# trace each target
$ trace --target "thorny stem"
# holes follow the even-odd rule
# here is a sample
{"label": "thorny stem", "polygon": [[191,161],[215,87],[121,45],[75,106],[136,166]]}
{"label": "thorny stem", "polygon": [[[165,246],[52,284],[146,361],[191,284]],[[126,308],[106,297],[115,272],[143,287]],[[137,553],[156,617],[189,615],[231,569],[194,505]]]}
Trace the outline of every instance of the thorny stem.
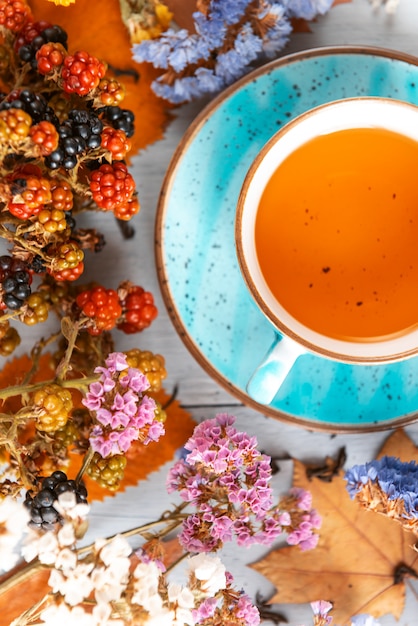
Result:
{"label": "thorny stem", "polygon": [[[157,533],[158,538],[164,537],[177,527],[183,519],[184,516],[180,515],[181,511],[189,504],[184,502],[176,507],[174,511],[168,514],[166,513],[162,515],[159,519],[120,533],[107,538],[105,542],[110,543],[117,535],[126,538],[139,534],[143,534],[148,531],[165,522],[172,521],[168,526],[159,533]],[[78,549],[77,552],[78,555],[90,552],[95,544],[93,543]]]}
{"label": "thorny stem", "polygon": [[19,466],[19,470],[21,475],[23,485],[26,489],[30,489],[32,486],[31,482],[28,477],[26,471],[21,454],[14,442],[11,438],[7,437],[8,438],[0,438],[0,448],[3,444],[8,449],[10,453],[16,460]]}
{"label": "thorny stem", "polygon": [[75,481],[77,486],[78,486],[81,480],[83,475],[90,464],[93,458],[94,454],[94,450],[90,447],[88,451],[84,456],[82,465],[76,477]]}
{"label": "thorny stem", "polygon": [[[46,385],[56,382],[56,379],[53,379],[45,381],[26,385],[23,384],[10,387],[0,390],[0,400],[4,400],[11,397],[34,392]],[[59,383],[62,387],[72,389],[85,390],[91,383],[96,382],[99,378],[98,374],[93,376],[78,379],[66,380],[60,380]]]}
{"label": "thorny stem", "polygon": [[84,320],[80,320],[72,324],[69,331],[64,334],[68,342],[67,348],[63,358],[59,364],[56,370],[56,376],[57,380],[61,381],[65,379],[68,370],[70,366],[70,362],[71,358],[75,345],[81,325],[84,323]]}

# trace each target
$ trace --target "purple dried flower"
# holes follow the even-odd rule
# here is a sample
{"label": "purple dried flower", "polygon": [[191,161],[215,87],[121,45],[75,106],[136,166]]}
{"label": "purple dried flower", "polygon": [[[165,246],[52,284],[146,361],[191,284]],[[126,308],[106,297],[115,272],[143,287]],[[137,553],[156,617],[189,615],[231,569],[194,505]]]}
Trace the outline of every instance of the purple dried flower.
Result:
{"label": "purple dried flower", "polygon": [[193,13],[194,31],[168,29],[157,39],[144,41],[133,46],[133,58],[139,62],[148,62],[167,71],[152,82],[152,88],[157,95],[176,104],[194,99],[208,93],[212,93],[225,87],[243,75],[251,69],[251,63],[263,54],[271,57],[284,47],[292,30],[290,18],[297,17],[312,19],[315,15],[325,13],[331,6],[333,0],[264,0],[257,3],[246,0],[210,0],[202,5],[202,9]]}
{"label": "purple dried flower", "polygon": [[148,379],[140,370],[128,366],[126,356],[122,353],[110,353],[105,362],[106,367],[99,367],[94,371],[100,375],[100,379],[90,385],[85,397],[82,402],[93,414],[97,423],[93,428],[90,435],[90,442],[92,449],[103,457],[127,452],[130,446],[134,440],[141,440],[145,445],[151,441],[157,441],[164,432],[164,428],[161,422],[155,419],[157,406],[153,399],[143,394],[150,386]]}

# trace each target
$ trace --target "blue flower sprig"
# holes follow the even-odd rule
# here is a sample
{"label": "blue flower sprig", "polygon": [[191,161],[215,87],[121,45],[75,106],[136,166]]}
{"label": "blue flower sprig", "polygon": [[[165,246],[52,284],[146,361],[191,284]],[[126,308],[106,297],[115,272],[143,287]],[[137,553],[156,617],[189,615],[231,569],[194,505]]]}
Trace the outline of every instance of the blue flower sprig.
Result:
{"label": "blue flower sprig", "polygon": [[193,14],[195,32],[190,33],[185,29],[176,30],[171,28],[166,31],[157,39],[143,41],[133,46],[133,57],[138,62],[149,62],[155,67],[166,71],[152,83],[152,89],[157,95],[177,105],[198,98],[205,94],[217,92],[235,81],[251,69],[251,64],[263,55],[272,59],[286,44],[292,29],[291,18],[300,18],[311,20],[317,15],[326,13],[333,3],[332,0],[203,0],[198,3],[199,10]]}
{"label": "blue flower sprig", "polygon": [[361,465],[356,465],[345,472],[346,487],[351,498],[357,500],[365,507],[385,514],[398,520],[406,527],[411,530],[415,530],[415,525],[418,525],[418,465],[415,461],[403,462],[394,457],[385,456],[380,459],[371,461]]}

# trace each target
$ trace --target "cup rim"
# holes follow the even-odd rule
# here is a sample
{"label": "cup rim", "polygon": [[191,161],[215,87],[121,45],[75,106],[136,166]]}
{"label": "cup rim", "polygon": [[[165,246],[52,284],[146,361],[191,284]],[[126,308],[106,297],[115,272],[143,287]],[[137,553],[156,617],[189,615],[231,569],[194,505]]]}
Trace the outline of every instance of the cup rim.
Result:
{"label": "cup rim", "polygon": [[[366,364],[386,363],[406,359],[418,354],[418,319],[416,329],[399,333],[399,337],[391,337],[387,339],[355,342],[328,337],[309,328],[301,323],[284,309],[272,294],[258,267],[255,271],[261,281],[262,288],[258,287],[252,269],[247,261],[243,232],[246,218],[246,200],[250,191],[263,163],[279,141],[310,118],[325,114],[331,109],[356,106],[370,103],[375,107],[394,107],[399,115],[399,107],[418,117],[418,106],[404,101],[386,97],[372,96],[358,96],[337,100],[316,106],[294,118],[281,127],[263,146],[252,162],[245,176],[237,201],[234,227],[235,235],[235,245],[239,268],[251,296],[261,311],[279,332],[293,340],[306,350],[333,360],[347,363]],[[262,177],[264,184],[261,188],[260,195],[274,170]],[[281,310],[281,318],[272,307],[273,303],[276,310]],[[284,322],[283,317],[291,319],[291,324]],[[416,139],[418,142],[418,125],[417,123]],[[363,127],[373,127],[370,123]]]}

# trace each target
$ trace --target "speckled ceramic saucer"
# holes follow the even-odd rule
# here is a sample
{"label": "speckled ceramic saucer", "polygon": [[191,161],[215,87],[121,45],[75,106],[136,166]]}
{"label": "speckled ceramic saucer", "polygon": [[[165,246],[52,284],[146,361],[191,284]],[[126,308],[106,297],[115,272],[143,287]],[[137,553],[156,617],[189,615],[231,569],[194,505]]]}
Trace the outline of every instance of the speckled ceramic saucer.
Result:
{"label": "speckled ceramic saucer", "polygon": [[382,429],[406,424],[418,416],[418,357],[394,364],[374,366],[345,365],[309,354],[299,358],[270,406],[259,405],[248,396],[245,385],[274,340],[274,329],[249,296],[237,263],[234,240],[234,221],[237,198],[246,173],[254,157],[266,141],[287,121],[317,105],[342,98],[360,96],[386,96],[418,104],[418,59],[400,53],[373,48],[343,46],[313,50],[284,57],[253,72],[214,99],[192,124],[175,153],[163,184],[156,220],[156,255],[159,277],[164,299],[176,329],[193,355],[209,374],[239,399],[268,415],[313,429],[334,432]]}

